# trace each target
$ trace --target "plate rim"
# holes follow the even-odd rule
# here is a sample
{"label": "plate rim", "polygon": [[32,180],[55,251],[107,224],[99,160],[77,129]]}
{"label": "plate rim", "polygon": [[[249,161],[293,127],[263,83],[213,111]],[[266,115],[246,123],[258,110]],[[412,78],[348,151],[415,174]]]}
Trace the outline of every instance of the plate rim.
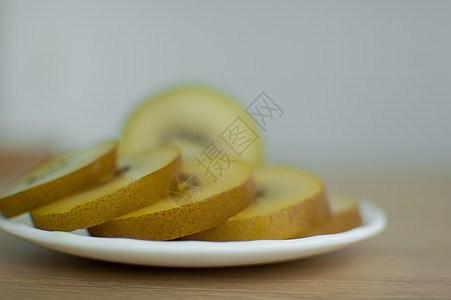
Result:
{"label": "plate rim", "polygon": [[[173,267],[213,267],[236,266],[277,262],[296,259],[328,252],[372,237],[382,232],[387,227],[387,216],[383,209],[367,199],[360,199],[359,206],[363,221],[363,225],[341,233],[314,236],[294,239],[274,240],[230,241],[225,242],[209,241],[154,241],[123,238],[108,238],[85,236],[71,232],[51,231],[46,231],[8,219],[0,215],[0,229],[13,236],[55,251],[87,258],[112,262],[152,266]],[[151,257],[171,258],[175,260],[160,264]],[[246,257],[251,255],[260,256],[248,262],[242,261],[239,256]],[[227,256],[223,262],[214,261],[212,258],[219,255]],[[129,257],[134,256],[141,256],[141,259]],[[284,259],[284,253],[291,254]],[[190,264],[189,259],[194,259]],[[300,252],[296,256],[296,250]]]}

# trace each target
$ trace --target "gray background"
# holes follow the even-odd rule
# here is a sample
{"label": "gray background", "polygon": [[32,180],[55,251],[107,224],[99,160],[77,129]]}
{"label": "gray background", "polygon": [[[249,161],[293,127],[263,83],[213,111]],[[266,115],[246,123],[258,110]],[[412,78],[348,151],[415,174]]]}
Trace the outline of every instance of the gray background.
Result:
{"label": "gray background", "polygon": [[272,122],[265,135],[269,159],[277,161],[292,161],[316,170],[354,168],[423,171],[451,171],[451,1],[89,1],[3,1],[0,6],[0,144],[7,147],[44,142],[59,148],[81,146],[100,139],[116,136],[128,111],[148,94],[170,84],[188,81],[206,82],[231,92],[246,106],[264,90],[286,111],[283,117]]}

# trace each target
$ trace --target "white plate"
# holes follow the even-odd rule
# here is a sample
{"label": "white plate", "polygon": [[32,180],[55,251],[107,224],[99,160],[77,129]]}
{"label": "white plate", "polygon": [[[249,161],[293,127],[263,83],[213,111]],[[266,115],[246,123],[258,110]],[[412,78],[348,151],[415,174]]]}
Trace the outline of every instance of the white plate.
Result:
{"label": "white plate", "polygon": [[28,214],[9,220],[0,216],[0,228],[12,235],[44,247],[65,253],[88,258],[113,262],[142,265],[172,267],[219,267],[261,264],[292,260],[317,255],[335,250],[374,236],[383,231],[386,225],[386,216],[383,210],[367,200],[361,200],[360,209],[363,219],[363,225],[359,227],[342,233],[287,240],[263,240],[236,242],[173,241],[152,241],[117,238],[106,238],[90,237],[85,229],[68,233],[45,231],[34,228]]}

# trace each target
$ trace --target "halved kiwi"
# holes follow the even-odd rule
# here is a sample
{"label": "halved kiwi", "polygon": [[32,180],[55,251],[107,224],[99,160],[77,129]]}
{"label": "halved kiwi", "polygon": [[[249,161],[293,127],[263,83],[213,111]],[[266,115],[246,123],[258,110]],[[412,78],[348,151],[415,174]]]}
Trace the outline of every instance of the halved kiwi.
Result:
{"label": "halved kiwi", "polygon": [[240,158],[255,166],[262,162],[262,144],[258,127],[240,106],[228,96],[211,88],[196,86],[184,86],[171,89],[159,94],[152,96],[136,109],[127,120],[122,133],[121,146],[122,154],[135,153],[162,145],[171,144],[179,146],[182,151],[184,157],[189,158],[200,156],[207,146],[213,143],[218,150]]}

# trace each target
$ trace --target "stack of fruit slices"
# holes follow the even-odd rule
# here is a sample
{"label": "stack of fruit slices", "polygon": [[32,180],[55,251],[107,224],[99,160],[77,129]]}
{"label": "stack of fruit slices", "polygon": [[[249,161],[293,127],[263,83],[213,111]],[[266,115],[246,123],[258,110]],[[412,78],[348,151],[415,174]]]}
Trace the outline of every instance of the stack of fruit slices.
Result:
{"label": "stack of fruit slices", "polygon": [[[226,95],[207,88],[189,86],[171,89],[147,100],[135,110],[125,124],[120,142],[107,141],[89,148],[57,156],[28,173],[0,195],[0,210],[5,217],[12,217],[29,211],[36,228],[54,231],[70,231],[87,228],[92,237],[119,237],[154,240],[191,240],[224,241],[267,239],[286,239],[341,232],[362,225],[357,201],[349,197],[327,197],[322,181],[313,174],[293,167],[267,165],[263,160],[262,142],[256,125],[246,112]],[[236,151],[228,138],[248,143],[243,151]]]}

